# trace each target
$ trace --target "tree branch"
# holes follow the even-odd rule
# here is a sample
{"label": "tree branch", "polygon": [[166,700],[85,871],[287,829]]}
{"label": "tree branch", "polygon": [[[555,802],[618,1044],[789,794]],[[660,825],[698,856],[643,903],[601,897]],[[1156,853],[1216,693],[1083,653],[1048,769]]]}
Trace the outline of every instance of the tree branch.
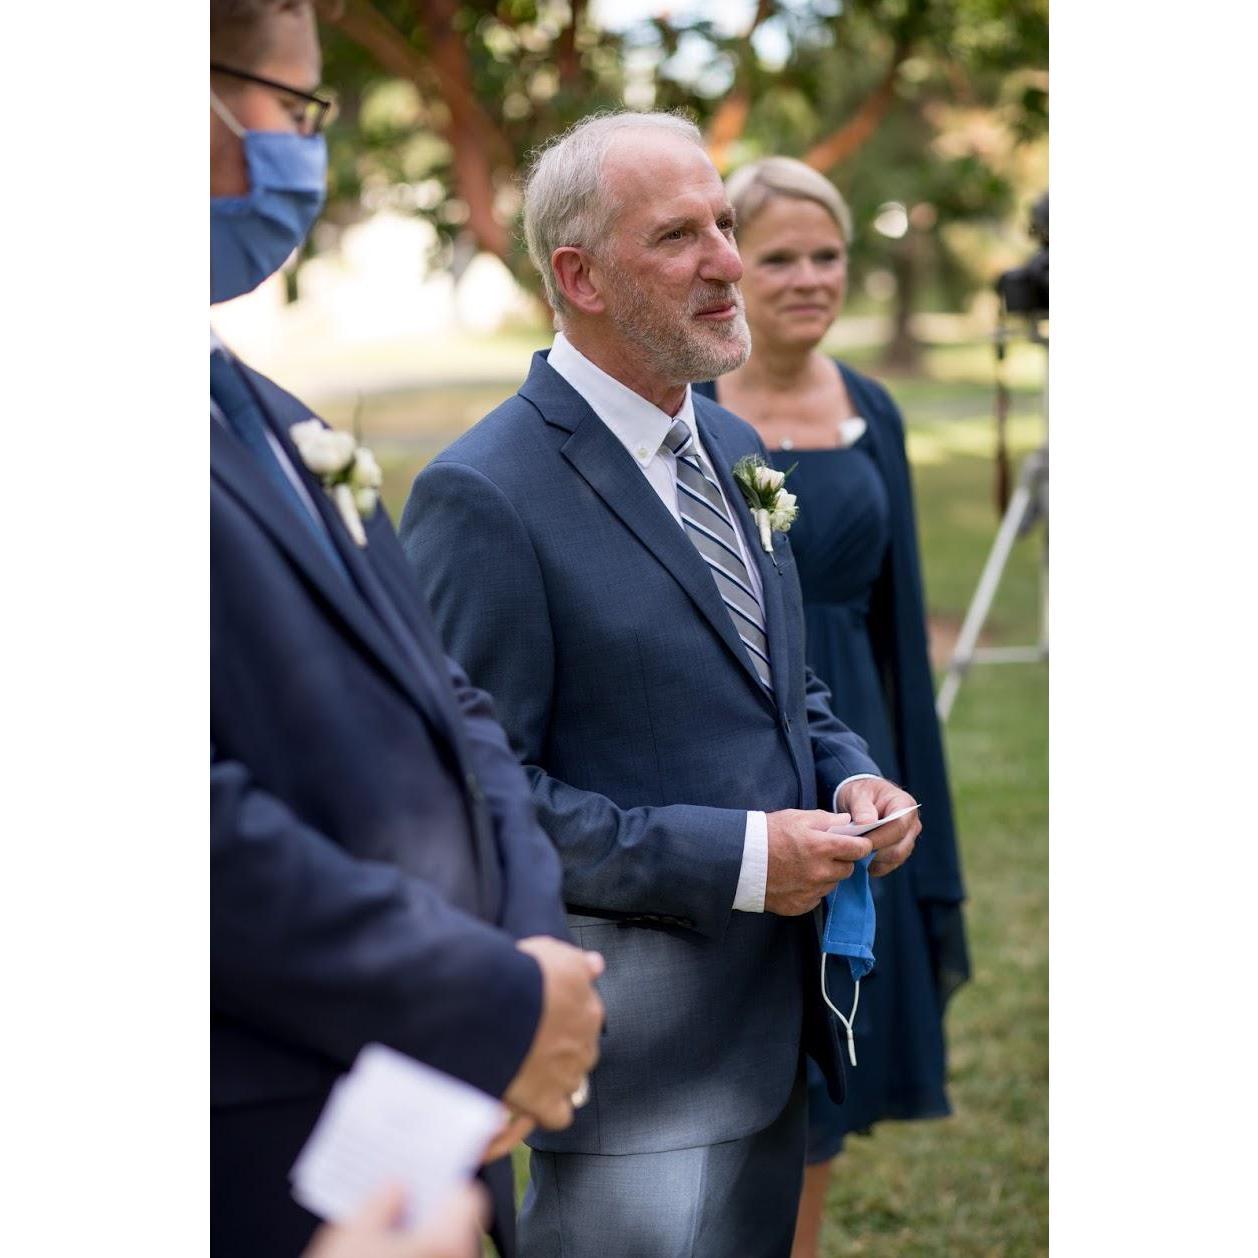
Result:
{"label": "tree branch", "polygon": [[493,161],[512,166],[511,150],[502,133],[476,97],[467,53],[452,24],[457,5],[450,0],[416,0],[416,10],[429,40],[431,56],[422,55],[369,0],[345,0],[336,6],[320,0],[320,15],[371,54],[384,71],[415,83],[424,93],[439,95],[448,107],[450,121],[445,129],[445,140],[450,144],[457,192],[469,207],[468,225],[479,246],[506,260],[510,246],[507,232],[494,216]]}
{"label": "tree branch", "polygon": [[390,73],[423,86],[430,76],[426,61],[407,41],[400,31],[367,0],[320,0],[318,7],[321,18],[342,31],[372,55],[382,68]]}
{"label": "tree branch", "polygon": [[710,122],[706,142],[709,157],[719,170],[723,171],[728,163],[728,148],[743,135],[750,109],[750,93],[747,83],[748,58],[755,56],[749,41],[756,30],[776,9],[775,0],[759,0],[751,22],[742,38],[743,50],[734,87],[721,103]]}
{"label": "tree branch", "polygon": [[457,0],[415,0],[415,7],[429,43],[431,64],[451,116],[445,135],[452,149],[456,187],[469,209],[468,226],[479,245],[505,261],[510,251],[509,233],[494,214],[495,190],[492,161],[495,157],[514,167],[505,137],[475,96],[471,63],[465,43],[456,29]]}
{"label": "tree branch", "polygon": [[860,105],[855,113],[846,123],[806,152],[802,158],[805,163],[823,173],[851,157],[875,132],[894,101],[895,82],[900,66],[908,55],[909,43],[903,40],[896,45],[891,62],[881,80]]}

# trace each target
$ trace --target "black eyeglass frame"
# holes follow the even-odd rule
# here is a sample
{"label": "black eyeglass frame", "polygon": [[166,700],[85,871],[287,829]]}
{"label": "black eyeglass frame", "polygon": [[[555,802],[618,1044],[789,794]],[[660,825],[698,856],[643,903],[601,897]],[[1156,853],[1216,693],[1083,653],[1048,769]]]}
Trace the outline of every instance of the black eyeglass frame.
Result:
{"label": "black eyeglass frame", "polygon": [[336,114],[337,101],[333,97],[306,92],[275,80],[227,66],[221,63],[210,62],[210,70],[288,94],[308,102],[318,107],[320,111],[315,115],[310,134],[320,134]]}

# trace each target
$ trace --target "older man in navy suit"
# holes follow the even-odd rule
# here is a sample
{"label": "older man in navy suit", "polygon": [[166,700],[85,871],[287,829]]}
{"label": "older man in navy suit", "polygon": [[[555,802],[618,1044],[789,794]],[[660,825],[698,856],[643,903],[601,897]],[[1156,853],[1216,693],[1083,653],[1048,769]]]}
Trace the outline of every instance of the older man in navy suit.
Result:
{"label": "older man in navy suit", "polygon": [[[486,697],[444,654],[385,513],[375,502],[375,462],[324,430],[305,405],[238,361],[211,337],[211,450],[212,1246],[226,1258],[297,1255],[317,1222],[290,1198],[287,1174],[339,1073],[368,1041],[388,1044],[505,1100],[518,1117],[503,1139],[535,1122],[552,1129],[568,1124],[596,1057],[602,1006],[592,986],[602,961],[566,942],[558,861],[535,816],[527,782]],[[320,54],[309,0],[211,0],[211,304],[255,288],[300,245],[323,201],[325,100],[318,92]],[[497,1198],[500,1247],[512,1249],[513,1209],[509,1163],[499,1162],[487,1175]],[[344,465],[357,469],[352,492],[333,495],[328,475]]]}
{"label": "older man in navy suit", "polygon": [[863,742],[830,714],[827,692],[805,667],[800,589],[786,536],[758,530],[731,469],[764,450],[750,427],[688,387],[740,365],[749,350],[731,208],[693,125],[668,115],[621,114],[588,120],[547,148],[533,168],[525,194],[525,232],[562,330],[517,394],[451,446],[417,478],[400,527],[404,546],[451,654],[490,692],[527,770],[542,822],[561,854],[570,926],[581,943],[604,954],[608,1031],[590,1102],[567,1132],[535,1136],[521,1247],[532,1258],[767,1258],[789,1254],[803,1169],[805,1118],[800,1056],[813,1055],[841,1096],[839,1044],[820,992],[818,903],[875,848],[872,873],[887,873],[909,857],[919,826],[912,818],[887,823],[866,840],[828,832],[849,819],[873,821],[913,802],[868,759]]}

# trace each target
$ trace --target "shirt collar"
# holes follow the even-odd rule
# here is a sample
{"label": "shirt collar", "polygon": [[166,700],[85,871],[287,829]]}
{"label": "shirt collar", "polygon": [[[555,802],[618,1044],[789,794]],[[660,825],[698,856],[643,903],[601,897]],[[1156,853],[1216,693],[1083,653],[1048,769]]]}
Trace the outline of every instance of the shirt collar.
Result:
{"label": "shirt collar", "polygon": [[687,386],[682,405],[675,416],[669,415],[604,371],[578,351],[563,333],[558,332],[547,362],[585,401],[617,438],[635,461],[644,467],[656,457],[667,434],[677,419],[685,421],[694,434],[695,424],[691,389]]}

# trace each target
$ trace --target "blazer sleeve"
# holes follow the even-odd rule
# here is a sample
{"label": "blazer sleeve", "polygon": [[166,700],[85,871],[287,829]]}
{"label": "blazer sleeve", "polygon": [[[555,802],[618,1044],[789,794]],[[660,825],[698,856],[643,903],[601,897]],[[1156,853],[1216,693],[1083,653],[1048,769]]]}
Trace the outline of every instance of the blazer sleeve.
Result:
{"label": "blazer sleeve", "polygon": [[569,937],[561,896],[562,871],[557,852],[540,826],[532,803],[530,782],[510,746],[489,695],[473,686],[454,658],[446,657],[448,672],[464,721],[463,729],[471,759],[493,816],[505,900],[498,924],[516,939],[546,934],[566,941]]}
{"label": "blazer sleeve", "polygon": [[815,767],[819,808],[832,808],[835,790],[850,776],[866,773],[881,777],[883,773],[869,755],[866,741],[848,727],[831,711],[831,692],[810,668],[805,668],[805,702]]}
{"label": "blazer sleeve", "polygon": [[443,458],[429,465],[416,480],[398,528],[402,544],[447,647],[475,684],[489,692],[516,754],[523,761],[540,823],[558,850],[563,866],[563,899],[572,911],[664,921],[719,939],[729,922],[741,867],[747,812],[686,805],[622,808],[603,795],[569,785],[551,776],[544,767],[555,673],[555,646],[543,573],[525,525],[504,493],[478,469]]}
{"label": "blazer sleeve", "polygon": [[347,1065],[366,1042],[381,1042],[500,1097],[529,1051],[543,1006],[540,968],[499,930],[455,909],[431,887],[387,864],[359,860],[302,822],[286,805],[259,787],[241,763],[218,758],[211,750],[211,990],[215,1009]]}

